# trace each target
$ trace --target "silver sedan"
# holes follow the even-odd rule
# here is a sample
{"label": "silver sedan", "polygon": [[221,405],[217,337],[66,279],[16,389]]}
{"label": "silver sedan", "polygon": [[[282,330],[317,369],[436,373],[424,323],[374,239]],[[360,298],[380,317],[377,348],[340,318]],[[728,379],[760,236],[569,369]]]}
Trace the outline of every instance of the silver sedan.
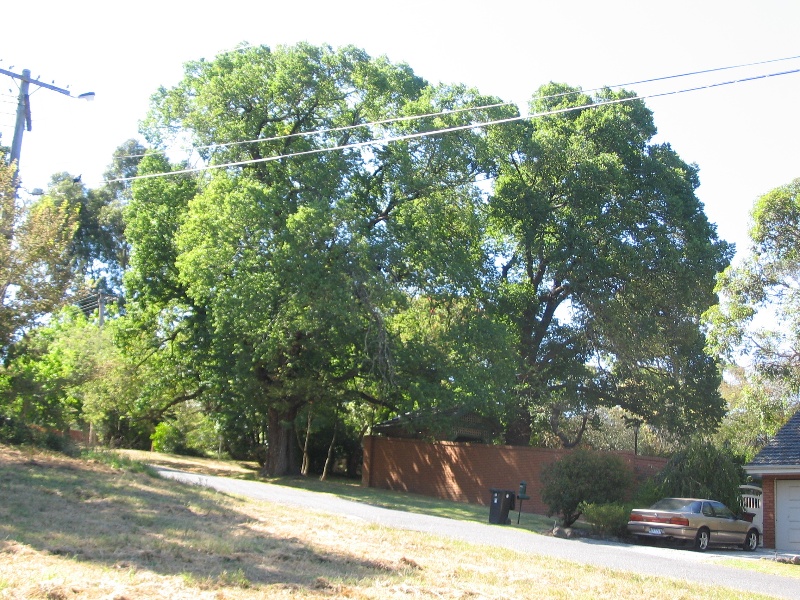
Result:
{"label": "silver sedan", "polygon": [[631,513],[627,527],[629,533],[643,539],[677,540],[692,543],[695,549],[703,552],[711,545],[738,546],[751,551],[758,547],[759,533],[756,527],[750,522],[737,516],[723,504],[715,500],[687,498],[665,498],[647,509],[634,509]]}

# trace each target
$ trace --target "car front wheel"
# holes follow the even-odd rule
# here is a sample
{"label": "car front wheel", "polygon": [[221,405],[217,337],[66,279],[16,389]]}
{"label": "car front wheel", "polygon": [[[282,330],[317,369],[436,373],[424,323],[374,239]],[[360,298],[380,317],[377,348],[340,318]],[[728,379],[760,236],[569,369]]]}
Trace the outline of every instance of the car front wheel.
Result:
{"label": "car front wheel", "polygon": [[748,531],[747,535],[743,544],[743,549],[749,551],[755,551],[758,546],[759,539],[758,530],[752,529]]}
{"label": "car front wheel", "polygon": [[708,549],[709,544],[710,540],[710,531],[706,528],[701,528],[697,533],[695,540],[694,547],[695,550],[702,552]]}

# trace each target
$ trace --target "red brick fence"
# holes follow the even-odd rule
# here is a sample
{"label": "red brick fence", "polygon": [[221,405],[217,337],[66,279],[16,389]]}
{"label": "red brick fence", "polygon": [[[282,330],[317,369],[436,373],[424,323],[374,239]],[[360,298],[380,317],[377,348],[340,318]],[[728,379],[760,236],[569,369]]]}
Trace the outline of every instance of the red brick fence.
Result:
{"label": "red brick fence", "polygon": [[[543,468],[570,451],[514,446],[496,446],[473,443],[439,442],[432,443],[408,439],[369,436],[364,438],[363,451],[362,486],[409,492],[456,501],[488,505],[490,501],[490,489],[495,488],[517,491],[521,481],[525,481],[530,499],[523,502],[523,512],[546,514],[547,509],[541,500],[540,492],[541,488],[540,475]],[[660,471],[666,464],[665,458],[637,456],[630,452],[617,452],[630,467],[639,481]]]}

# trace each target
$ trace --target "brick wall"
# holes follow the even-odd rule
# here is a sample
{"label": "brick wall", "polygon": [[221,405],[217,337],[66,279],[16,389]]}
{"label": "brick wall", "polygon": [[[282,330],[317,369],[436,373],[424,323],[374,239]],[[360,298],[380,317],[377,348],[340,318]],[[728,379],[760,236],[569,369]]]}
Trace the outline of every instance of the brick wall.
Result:
{"label": "brick wall", "polygon": [[[540,475],[543,468],[569,451],[513,446],[495,446],[480,444],[445,442],[432,443],[414,440],[369,436],[364,438],[364,459],[362,471],[362,486],[409,492],[456,501],[488,505],[490,501],[490,489],[495,488],[517,491],[521,481],[525,481],[530,499],[523,502],[522,511],[546,515],[547,509],[540,497]],[[664,468],[667,459],[637,456],[629,452],[618,452],[640,481]]]}
{"label": "brick wall", "polygon": [[84,444],[89,444],[89,434],[83,431],[72,429],[70,429],[68,433],[70,438],[74,442]]}

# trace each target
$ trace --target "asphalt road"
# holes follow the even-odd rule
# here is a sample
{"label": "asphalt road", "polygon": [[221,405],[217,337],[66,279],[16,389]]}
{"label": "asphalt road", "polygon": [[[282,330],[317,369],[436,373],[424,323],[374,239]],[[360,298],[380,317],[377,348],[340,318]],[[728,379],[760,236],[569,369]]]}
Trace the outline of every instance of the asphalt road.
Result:
{"label": "asphalt road", "polygon": [[163,477],[256,499],[341,515],[389,527],[435,534],[486,546],[502,547],[525,553],[542,554],[576,562],[649,575],[692,581],[711,586],[721,586],[742,591],[800,600],[800,578],[783,577],[758,573],[752,570],[724,567],[713,563],[721,558],[744,558],[752,560],[772,556],[771,551],[759,550],[754,553],[734,550],[712,550],[704,553],[654,546],[643,546],[585,539],[569,540],[539,535],[512,527],[475,523],[386,509],[313,492],[272,484],[195,474],[154,466]]}

